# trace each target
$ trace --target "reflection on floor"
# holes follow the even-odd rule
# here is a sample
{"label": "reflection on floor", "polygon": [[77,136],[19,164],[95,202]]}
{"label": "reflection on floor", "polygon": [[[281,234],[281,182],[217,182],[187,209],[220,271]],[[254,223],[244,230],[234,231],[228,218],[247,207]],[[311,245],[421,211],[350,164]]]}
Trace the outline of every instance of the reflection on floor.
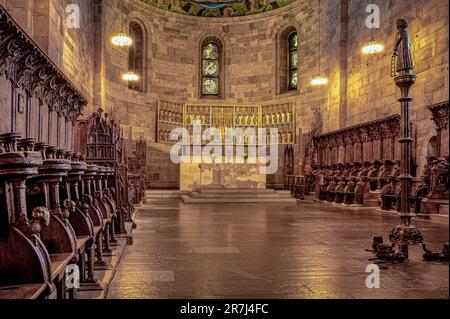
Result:
{"label": "reflection on floor", "polygon": [[[391,228],[397,224],[399,218],[371,211],[361,211],[321,204],[303,204],[299,206],[211,204],[184,205],[176,199],[150,201],[139,210],[137,217],[138,228],[134,231],[134,244],[127,249],[110,288],[108,298],[448,298],[449,265],[422,261],[422,247],[411,247],[411,259],[408,263],[393,265],[381,265],[380,281],[382,286],[378,289],[366,289],[366,267],[372,254],[364,249],[370,248],[373,235],[380,234],[386,238]],[[444,242],[448,241],[448,224],[438,224],[420,220],[414,222],[421,230],[430,249],[440,251]]]}

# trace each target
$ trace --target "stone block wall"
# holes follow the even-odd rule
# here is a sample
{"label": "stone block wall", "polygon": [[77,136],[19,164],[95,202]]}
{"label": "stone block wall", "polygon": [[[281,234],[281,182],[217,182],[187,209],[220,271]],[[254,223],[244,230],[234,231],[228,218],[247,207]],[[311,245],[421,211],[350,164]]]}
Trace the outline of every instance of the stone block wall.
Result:
{"label": "stone block wall", "polygon": [[[448,1],[434,0],[384,0],[377,3],[381,10],[381,29],[374,31],[374,38],[385,45],[385,51],[380,55],[363,56],[360,48],[372,39],[372,31],[365,27],[367,3],[359,0],[321,0],[320,26],[318,0],[298,0],[292,4],[274,11],[250,16],[223,18],[194,17],[161,10],[138,1],[120,0],[14,0],[0,0],[3,5],[35,39],[89,100],[86,116],[99,105],[120,122],[125,137],[133,141],[143,137],[148,141],[150,153],[160,159],[148,167],[150,173],[163,172],[170,175],[163,183],[170,183],[178,178],[178,172],[173,168],[166,150],[155,143],[156,108],[158,100],[191,103],[208,102],[199,98],[200,43],[206,36],[215,36],[222,40],[224,47],[225,97],[215,103],[269,104],[287,101],[296,102],[297,138],[298,143],[295,147],[296,165],[303,160],[304,135],[309,133],[316,109],[320,109],[322,133],[377,119],[399,112],[398,96],[399,92],[389,74],[391,56],[396,30],[395,23],[398,18],[405,17],[410,21],[417,82],[412,91],[414,100],[412,113],[417,141],[416,158],[420,169],[424,162],[430,138],[437,133],[426,106],[448,100]],[[139,23],[145,32],[145,92],[130,90],[120,77],[128,69],[128,49],[113,47],[110,42],[112,36],[121,31],[128,31],[128,24],[132,21]],[[299,64],[298,90],[279,94],[280,35],[287,27],[296,27],[299,37]],[[80,6],[81,29],[67,29],[64,24],[66,4],[75,3]],[[321,87],[310,86],[310,80],[320,72],[329,78],[329,85]],[[125,14],[122,26],[122,9]]]}
{"label": "stone block wall", "polygon": [[0,5],[7,9],[10,14],[17,22],[24,31],[31,35],[33,32],[33,17],[35,5],[34,4],[35,0],[0,0]]}
{"label": "stone block wall", "polygon": [[386,48],[382,54],[369,56],[365,56],[360,53],[362,46],[366,44],[372,36],[372,31],[366,28],[364,22],[367,15],[362,8],[361,0],[349,0],[348,49],[348,55],[347,126],[381,118],[389,115],[401,113],[398,99],[400,95],[399,91],[390,75],[390,64],[396,33],[396,20],[402,17],[407,19],[410,24],[409,30],[412,38],[412,50],[417,80],[411,91],[413,99],[411,116],[414,123],[414,136],[417,140],[416,161],[420,171],[424,164],[427,153],[427,144],[431,137],[436,135],[435,127],[431,119],[431,114],[425,107],[448,100],[449,81],[448,58],[448,43],[449,39],[448,26],[448,1],[432,0],[378,1],[381,15],[381,29],[374,29],[374,39],[384,44]]}
{"label": "stone block wall", "polygon": [[[93,62],[93,13],[91,1],[81,0],[0,0],[0,4],[6,8],[11,15],[51,59],[84,95],[89,100],[89,104],[85,112],[88,116],[93,111],[93,81],[94,75]],[[75,4],[79,6],[80,20],[80,28],[68,29],[65,23],[66,19],[69,13],[66,10],[68,4]]]}

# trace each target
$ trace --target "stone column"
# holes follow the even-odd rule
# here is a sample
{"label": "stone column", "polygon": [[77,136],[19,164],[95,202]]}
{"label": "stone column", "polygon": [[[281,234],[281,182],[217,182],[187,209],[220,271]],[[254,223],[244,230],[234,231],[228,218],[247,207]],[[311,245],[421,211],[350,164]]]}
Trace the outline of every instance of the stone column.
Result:
{"label": "stone column", "polygon": [[416,215],[410,212],[410,199],[412,178],[411,173],[412,143],[410,119],[410,104],[412,100],[410,96],[410,90],[416,81],[416,76],[412,73],[413,69],[413,65],[410,48],[410,37],[407,29],[408,23],[405,19],[401,19],[397,21],[398,30],[397,39],[394,55],[397,59],[396,71],[398,74],[394,79],[395,83],[400,90],[401,94],[399,101],[401,105],[401,122],[399,143],[401,144],[401,163],[400,167],[401,173],[399,177],[401,184],[401,199],[400,224],[393,229],[390,236],[390,240],[398,245],[401,252],[408,258],[408,245],[411,244],[423,242],[423,238],[420,232],[415,226],[411,225],[411,218]]}

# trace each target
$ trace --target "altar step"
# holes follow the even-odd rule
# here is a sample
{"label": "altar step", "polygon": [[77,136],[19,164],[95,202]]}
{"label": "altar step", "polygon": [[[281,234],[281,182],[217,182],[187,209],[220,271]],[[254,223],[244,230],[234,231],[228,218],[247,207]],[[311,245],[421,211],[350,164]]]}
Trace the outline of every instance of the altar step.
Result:
{"label": "altar step", "polygon": [[429,220],[434,222],[443,223],[448,225],[449,223],[449,215],[441,214],[430,214],[429,216]]}
{"label": "altar step", "polygon": [[306,194],[305,194],[303,198],[297,202],[301,203],[315,203],[316,201],[316,197],[315,192],[310,192]]}
{"label": "altar step", "polygon": [[257,198],[292,198],[290,192],[264,192],[260,193],[254,192],[247,193],[243,192],[229,193],[231,192],[217,193],[192,192],[189,192],[189,196],[197,198],[214,198],[218,197],[225,198],[246,198],[250,197]]}
{"label": "altar step", "polygon": [[157,200],[177,199],[180,199],[180,191],[176,190],[146,190],[145,195],[146,201]]}
{"label": "altar step", "polygon": [[199,193],[206,194],[235,194],[239,193],[240,194],[277,194],[290,194],[290,192],[288,191],[278,190],[272,189],[250,188],[245,189],[243,188],[205,188],[198,190]]}
{"label": "altar step", "polygon": [[231,204],[250,203],[271,203],[292,204],[296,204],[296,199],[292,198],[289,191],[278,191],[271,189],[201,189],[203,190],[190,192],[181,195],[182,201],[187,204],[196,203],[227,203]]}

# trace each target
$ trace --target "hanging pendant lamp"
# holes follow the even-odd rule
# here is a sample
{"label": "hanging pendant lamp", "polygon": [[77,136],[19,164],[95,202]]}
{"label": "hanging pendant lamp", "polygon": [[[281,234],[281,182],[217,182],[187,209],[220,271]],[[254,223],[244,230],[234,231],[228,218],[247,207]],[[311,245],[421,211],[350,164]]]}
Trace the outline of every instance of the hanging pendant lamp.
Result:
{"label": "hanging pendant lamp", "polygon": [[[131,37],[125,32],[119,32],[113,36],[111,40],[112,44],[118,47],[128,47],[132,45],[133,41]],[[124,5],[123,0],[122,0],[121,25],[122,31],[124,28],[124,13],[123,9]]]}
{"label": "hanging pendant lamp", "polygon": [[372,25],[372,30],[371,39],[369,43],[362,47],[361,52],[366,55],[378,54],[379,53],[383,52],[384,48],[384,45],[376,41],[375,42],[374,28]]}

